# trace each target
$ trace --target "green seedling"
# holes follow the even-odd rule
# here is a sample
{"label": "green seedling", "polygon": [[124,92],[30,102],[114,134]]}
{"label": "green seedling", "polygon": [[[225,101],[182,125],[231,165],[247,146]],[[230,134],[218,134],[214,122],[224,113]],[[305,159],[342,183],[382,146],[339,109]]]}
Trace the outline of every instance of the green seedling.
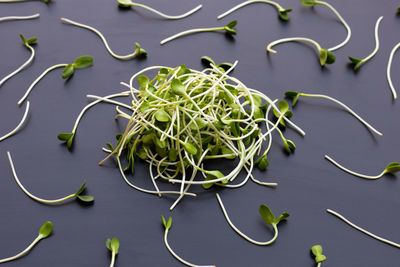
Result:
{"label": "green seedling", "polygon": [[322,262],[326,260],[327,258],[326,256],[322,254],[323,250],[321,245],[313,245],[311,249],[312,254],[315,256],[315,262],[317,263],[317,267],[320,267]]}
{"label": "green seedling", "polygon": [[111,260],[110,267],[113,267],[115,262],[115,259],[118,254],[119,249],[120,245],[119,240],[116,238],[112,238],[114,239],[107,239],[106,241],[106,245],[107,249],[111,252]]}

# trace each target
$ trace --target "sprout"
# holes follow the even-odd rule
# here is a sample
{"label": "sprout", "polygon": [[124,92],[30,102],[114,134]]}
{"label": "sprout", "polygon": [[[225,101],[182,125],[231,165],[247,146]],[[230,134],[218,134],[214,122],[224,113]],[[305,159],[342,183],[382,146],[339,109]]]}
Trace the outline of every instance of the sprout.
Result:
{"label": "sprout", "polygon": [[375,26],[375,38],[376,44],[375,48],[371,54],[366,57],[362,59],[360,59],[352,57],[349,56],[349,60],[354,64],[354,70],[357,71],[362,65],[368,61],[373,57],[374,57],[377,52],[379,48],[379,40],[378,31],[381,20],[382,22],[383,16],[382,16],[378,18],[378,19]]}
{"label": "sprout", "polygon": [[165,230],[164,235],[164,241],[165,245],[170,253],[179,261],[184,264],[191,267],[215,267],[215,265],[197,265],[190,263],[186,261],[180,257],[173,251],[168,242],[168,237],[169,229],[171,228],[172,224],[172,219],[170,216],[167,222],[164,217],[164,216],[161,215],[162,222],[164,226]]}
{"label": "sprout", "polygon": [[40,15],[41,14],[37,13],[33,15],[23,16],[12,16],[0,17],[0,22],[10,21],[15,20],[26,20],[35,19],[40,17]]}
{"label": "sprout", "polygon": [[28,60],[24,63],[18,68],[14,71],[5,77],[0,81],[0,86],[1,86],[9,79],[15,75],[26,67],[31,63],[35,56],[35,51],[33,47],[31,45],[35,44],[38,38],[34,37],[27,39],[21,34],[20,35],[25,47],[29,49],[31,51],[31,55]]}
{"label": "sprout", "polygon": [[23,116],[20,122],[17,126],[17,127],[12,130],[12,131],[1,137],[0,138],[0,142],[13,135],[19,130],[25,121],[27,116],[29,112],[29,110],[30,104],[28,100],[27,103],[25,111]]}
{"label": "sprout", "polygon": [[263,246],[272,244],[277,239],[278,235],[278,230],[277,225],[283,220],[284,220],[290,216],[287,212],[283,212],[277,219],[271,211],[269,207],[263,204],[259,206],[259,212],[261,216],[265,223],[273,227],[274,231],[274,235],[273,238],[268,241],[264,242],[260,242],[253,239],[249,237],[240,231],[231,221],[226,211],[222,201],[218,193],[216,195],[221,208],[226,219],[228,223],[236,233],[237,233],[242,237],[253,244]]}
{"label": "sprout", "polygon": [[31,91],[38,82],[46,75],[51,71],[55,69],[62,68],[64,68],[62,75],[62,78],[65,79],[70,78],[74,73],[75,69],[81,69],[86,68],[92,65],[93,63],[93,58],[90,56],[83,56],[76,58],[74,62],[70,64],[58,64],[50,67],[43,72],[30,86],[22,98],[18,101],[18,105],[22,104],[28,96]]}
{"label": "sprout", "polygon": [[395,247],[400,248],[400,244],[396,243],[380,237],[376,235],[371,233],[364,229],[351,222],[348,220],[343,216],[337,212],[334,211],[330,209],[327,209],[326,211],[331,214],[337,217],[342,220],[349,225],[354,228],[375,239],[387,244],[391,245]]}
{"label": "sprout", "polygon": [[400,170],[400,163],[398,162],[393,162],[389,163],[381,173],[377,175],[373,176],[361,174],[350,170],[344,167],[338,163],[330,157],[326,155],[325,154],[325,158],[337,167],[346,172],[355,176],[366,179],[375,180],[380,178],[386,174],[399,172]]}
{"label": "sprout", "polygon": [[391,51],[388,62],[387,67],[387,78],[393,97],[393,99],[396,100],[397,98],[397,94],[392,82],[391,77],[391,72],[390,74],[392,62],[395,53],[400,47],[400,41],[399,43],[395,45],[393,49]]}
{"label": "sprout", "polygon": [[332,97],[320,94],[310,94],[302,93],[294,91],[287,91],[286,93],[285,91],[285,96],[292,99],[292,106],[293,106],[297,103],[298,99],[300,96],[307,97],[321,98],[329,100],[341,106],[352,115],[355,117],[363,124],[372,131],[381,136],[383,135],[383,134],[374,128],[351,109],[346,105],[338,100]]}
{"label": "sprout", "polygon": [[315,41],[311,39],[302,37],[291,37],[293,38],[288,38],[280,39],[270,43],[267,47],[267,52],[275,53],[276,55],[277,51],[272,49],[272,47],[278,44],[285,43],[285,42],[302,41],[307,42],[313,44],[317,48],[319,55],[319,61],[321,66],[323,66],[326,64],[332,64],[334,63],[336,59],[335,54],[327,49],[323,48]]}
{"label": "sprout", "polygon": [[120,7],[123,8],[139,7],[145,9],[158,15],[166,19],[175,20],[184,18],[189,16],[197,11],[202,8],[202,5],[199,5],[191,10],[181,15],[171,16],[158,11],[146,5],[134,2],[130,0],[117,0]]}
{"label": "sprout", "polygon": [[93,32],[99,36],[103,42],[108,52],[115,58],[121,60],[127,60],[132,59],[136,57],[140,57],[145,56],[147,55],[147,51],[142,48],[138,42],[135,42],[135,49],[133,53],[125,55],[118,55],[113,52],[109,46],[107,41],[103,35],[100,31],[90,26],[80,23],[71,20],[66,18],[61,18],[61,21],[68,24],[83,28],[89,30]]}
{"label": "sprout", "polygon": [[120,247],[119,240],[116,238],[111,239],[107,239],[106,241],[106,245],[107,249],[111,252],[111,260],[110,267],[113,267],[115,262],[115,258],[117,254],[118,256],[119,245]]}
{"label": "sprout", "polygon": [[333,6],[328,3],[323,1],[311,0],[300,0],[301,4],[304,6],[310,7],[314,7],[316,5],[322,5],[327,7],[333,11],[334,13],[339,19],[346,29],[347,31],[347,36],[345,40],[341,43],[331,48],[326,49],[329,51],[333,51],[338,49],[342,47],[350,40],[351,34],[351,30],[349,26],[343,18]]}
{"label": "sprout", "polygon": [[242,3],[235,6],[229,10],[218,16],[217,19],[221,19],[226,16],[243,7],[254,3],[263,3],[271,5],[275,7],[277,7],[276,8],[278,12],[279,18],[285,21],[288,21],[289,19],[289,14],[287,14],[293,10],[291,9],[285,9],[276,2],[267,0],[247,0],[249,1],[242,2]]}
{"label": "sprout", "polygon": [[13,162],[9,151],[7,151],[7,154],[11,168],[14,178],[19,187],[23,190],[24,193],[34,200],[35,200],[41,203],[48,204],[53,204],[65,201],[69,199],[74,198],[78,199],[83,202],[88,203],[90,203],[94,201],[94,197],[93,196],[85,195],[83,193],[85,189],[86,184],[85,180],[83,183],[75,193],[59,199],[52,200],[48,200],[37,197],[30,193],[22,184],[19,180],[17,176]]}
{"label": "sprout", "polygon": [[322,262],[326,260],[327,259],[325,255],[322,254],[323,250],[321,245],[313,245],[311,249],[312,254],[315,256],[315,262],[317,263],[317,267],[320,267]]}
{"label": "sprout", "polygon": [[53,224],[49,221],[46,221],[41,227],[39,230],[38,235],[34,240],[26,249],[14,256],[8,258],[2,259],[0,259],[0,264],[3,263],[18,259],[26,254],[41,240],[48,237],[51,233],[53,228]]}
{"label": "sprout", "polygon": [[229,23],[222,27],[206,28],[202,28],[187,30],[176,34],[165,39],[160,42],[160,45],[162,45],[170,41],[186,35],[187,35],[200,32],[208,32],[221,31],[225,31],[226,34],[231,35],[236,35],[236,31],[234,28],[238,22],[235,20],[230,22]]}

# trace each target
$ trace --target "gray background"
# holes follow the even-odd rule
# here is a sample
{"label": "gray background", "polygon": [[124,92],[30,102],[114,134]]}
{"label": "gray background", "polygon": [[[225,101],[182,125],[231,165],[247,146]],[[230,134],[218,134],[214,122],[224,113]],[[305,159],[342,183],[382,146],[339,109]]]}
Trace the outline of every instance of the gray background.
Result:
{"label": "gray background", "polygon": [[[392,0],[372,1],[330,1],[350,24],[353,34],[349,44],[337,51],[337,62],[325,68],[320,68],[314,48],[294,42],[277,46],[278,54],[267,56],[265,50],[267,43],[280,38],[296,36],[312,37],[328,48],[344,40],[346,32],[331,11],[321,5],[313,9],[302,7],[298,1],[280,0],[281,6],[294,9],[289,23],[280,22],[273,7],[261,4],[250,5],[218,22],[215,17],[241,1],[221,1],[154,0],[145,3],[165,13],[180,14],[201,3],[205,6],[191,17],[176,21],[166,21],[144,10],[119,10],[115,0],[59,1],[47,5],[39,2],[0,5],[0,16],[42,14],[39,20],[0,23],[0,76],[4,77],[28,58],[29,54],[20,41],[18,35],[38,36],[37,57],[31,66],[0,87],[0,109],[1,135],[13,129],[22,116],[25,106],[19,108],[16,103],[34,79],[46,68],[54,64],[71,62],[78,56],[90,53],[94,58],[94,67],[77,71],[73,78],[66,82],[61,79],[61,70],[53,71],[36,86],[29,97],[31,112],[25,125],[18,134],[0,143],[0,237],[0,258],[12,256],[29,244],[44,221],[52,220],[55,232],[28,255],[7,265],[12,266],[108,266],[110,257],[105,245],[106,237],[118,237],[122,246],[115,266],[181,266],[164,247],[160,213],[174,218],[169,240],[174,250],[185,259],[196,264],[215,264],[219,266],[315,266],[309,252],[311,246],[318,243],[323,245],[328,259],[322,266],[399,266],[400,255],[397,249],[367,237],[326,212],[326,207],[340,212],[354,222],[379,235],[399,242],[399,185],[397,176],[387,176],[377,181],[367,181],[346,174],[322,158],[327,153],[353,170],[373,174],[380,172],[389,161],[399,161],[399,103],[394,103],[386,79],[386,66],[390,51],[400,39],[400,19],[395,13],[399,1]],[[335,105],[323,100],[301,99],[295,108],[293,120],[308,133],[304,139],[290,128],[284,134],[297,144],[297,152],[289,156],[282,152],[280,138],[275,138],[269,155],[270,165],[266,172],[253,171],[260,180],[279,182],[277,189],[266,188],[250,182],[241,189],[219,191],[233,222],[248,235],[260,241],[269,239],[273,234],[258,214],[258,206],[266,202],[276,214],[287,210],[292,216],[279,227],[278,241],[269,247],[258,247],[242,239],[227,224],[215,198],[216,189],[203,192],[195,199],[186,198],[171,214],[168,209],[175,199],[171,197],[160,198],[135,191],[124,183],[112,160],[102,167],[96,165],[105,155],[100,148],[124,128],[124,120],[114,121],[115,108],[107,104],[98,105],[85,115],[78,130],[73,151],[69,151],[56,139],[57,133],[70,131],[81,108],[88,103],[85,94],[107,95],[124,90],[119,84],[140,69],[153,65],[176,66],[182,64],[201,70],[200,58],[206,54],[218,62],[240,60],[233,74],[247,85],[262,91],[272,98],[282,98],[286,89],[328,94],[344,101],[374,126],[384,133],[383,138],[372,134],[354,118]],[[83,206],[74,201],[54,206],[43,205],[28,198],[15,184],[6,155],[6,150],[10,150],[21,181],[32,193],[44,198],[57,198],[75,192],[83,180],[87,180],[88,192],[96,197],[94,206]],[[98,28],[103,32],[115,53],[126,54],[134,49],[133,42],[138,41],[149,53],[147,59],[122,62],[111,57],[97,36],[89,31],[60,23],[59,17],[66,17]],[[234,19],[238,19],[237,34],[233,41],[218,33],[205,33],[185,37],[162,46],[158,41],[177,32],[191,28],[223,25]],[[381,47],[377,56],[355,73],[347,65],[347,56],[364,57],[374,49],[373,31],[376,19],[384,14],[380,29]],[[150,188],[147,166],[139,162],[133,182]],[[392,70],[393,81],[399,89],[400,59],[396,55]]]}

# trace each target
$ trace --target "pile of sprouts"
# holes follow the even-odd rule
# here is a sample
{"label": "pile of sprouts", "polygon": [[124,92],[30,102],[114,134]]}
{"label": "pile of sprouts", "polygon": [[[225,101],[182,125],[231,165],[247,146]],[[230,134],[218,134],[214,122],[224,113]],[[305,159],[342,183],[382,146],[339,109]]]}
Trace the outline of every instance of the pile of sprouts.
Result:
{"label": "pile of sprouts", "polygon": [[[294,142],[285,138],[279,127],[288,124],[304,135],[303,131],[287,118],[292,115],[285,100],[275,104],[277,100],[272,101],[268,96],[261,92],[247,87],[239,80],[229,75],[238,62],[231,64],[227,63],[216,65],[209,59],[210,67],[200,71],[190,69],[183,65],[173,68],[158,66],[147,67],[132,76],[129,83],[120,83],[129,88],[129,95],[125,92],[104,97],[89,96],[98,99],[84,108],[76,122],[72,136],[75,135],[76,127],[84,112],[95,103],[106,102],[117,105],[118,117],[128,119],[126,128],[122,134],[117,135],[117,141],[115,145],[107,143],[107,148],[102,149],[110,154],[98,164],[101,164],[109,158],[115,157],[122,176],[130,186],[140,191],[161,196],[165,194],[176,194],[180,196],[171,207],[171,211],[185,195],[196,196],[188,190],[193,185],[201,185],[207,189],[214,185],[231,188],[241,187],[250,179],[257,183],[268,186],[274,186],[278,184],[262,182],[252,176],[253,165],[257,165],[264,170],[268,165],[267,155],[271,147],[273,131],[277,131],[283,142],[283,148],[289,153],[295,150]],[[146,161],[149,165],[149,172],[154,190],[143,189],[131,183],[126,176],[126,172],[133,172],[134,162],[139,159]],[[233,170],[206,169],[205,164],[208,160],[220,160],[223,159],[236,159]],[[179,185],[179,191],[161,191],[157,182],[161,180]],[[132,96],[132,106],[110,99],[120,96]],[[234,181],[241,173],[245,173],[243,180],[239,182]],[[151,79],[144,75],[147,72],[156,73],[155,77]],[[128,159],[125,167],[121,162],[124,156]]]}

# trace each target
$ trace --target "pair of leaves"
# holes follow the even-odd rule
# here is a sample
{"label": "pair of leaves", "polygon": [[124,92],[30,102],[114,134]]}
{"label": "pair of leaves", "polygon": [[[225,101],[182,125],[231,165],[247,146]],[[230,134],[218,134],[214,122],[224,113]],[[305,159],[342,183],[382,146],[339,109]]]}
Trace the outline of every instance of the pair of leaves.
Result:
{"label": "pair of leaves", "polygon": [[333,64],[335,62],[336,58],[335,54],[332,52],[327,50],[327,49],[322,48],[320,49],[319,50],[319,57],[321,66],[324,66],[326,64]]}
{"label": "pair of leaves", "polygon": [[[215,170],[213,171],[207,171],[206,173],[207,175],[205,179],[206,181],[211,180],[222,178],[225,176],[225,175],[220,172],[221,171]],[[213,183],[205,183],[207,184],[202,184],[202,186],[204,189],[208,189],[212,187],[215,184]],[[225,179],[220,182],[223,184],[227,184],[229,180]]]}
{"label": "pair of leaves", "polygon": [[141,48],[141,46],[138,42],[134,42],[135,46],[135,49],[134,53],[136,57],[145,57],[147,55],[147,51],[145,49]]}
{"label": "pair of leaves", "polygon": [[398,162],[393,162],[389,164],[386,167],[384,172],[387,173],[395,173],[400,171],[400,163]]}
{"label": "pair of leaves", "polygon": [[292,9],[280,9],[278,12],[280,19],[285,20],[283,21],[288,21],[290,18],[288,13],[292,11]]}
{"label": "pair of leaves", "polygon": [[280,221],[281,221],[289,217],[290,216],[289,213],[285,212],[283,212],[277,219],[272,212],[269,207],[263,204],[259,206],[259,212],[265,223],[272,226],[274,225],[278,225]]}
{"label": "pair of leaves", "polygon": [[161,217],[161,218],[166,231],[170,229],[172,225],[172,219],[170,216],[167,222],[162,214]]}
{"label": "pair of leaves", "polygon": [[237,25],[237,21],[235,20],[230,22],[224,26],[224,30],[225,30],[227,34],[234,35],[236,35],[236,30],[233,28]]}
{"label": "pair of leaves", "polygon": [[211,58],[207,56],[202,56],[201,58],[201,62],[208,67],[212,65],[216,66],[216,67],[220,68],[225,71],[226,71],[232,67],[233,65],[232,63],[222,62],[224,63],[216,64]]}
{"label": "pair of leaves", "polygon": [[255,161],[255,165],[256,163],[257,165],[260,170],[266,170],[266,169],[269,165],[269,160],[268,162],[267,156],[268,155],[264,154]]}
{"label": "pair of leaves", "polygon": [[354,66],[354,71],[356,71],[360,68],[363,63],[364,63],[362,59],[360,59],[349,56],[350,57],[348,57],[351,62]]}
{"label": "pair of leaves", "polygon": [[113,238],[112,240],[108,238],[106,241],[106,245],[107,249],[108,249],[113,253],[116,255],[118,255],[119,245],[120,247],[119,240],[117,238]]}
{"label": "pair of leaves", "polygon": [[285,94],[286,97],[292,99],[292,107],[294,107],[298,100],[299,96],[301,96],[301,93],[294,91],[286,91]]}
{"label": "pair of leaves", "polygon": [[292,141],[288,139],[284,139],[283,142],[285,151],[289,153],[289,154],[293,153],[296,149],[296,147],[293,141]]}
{"label": "pair of leaves", "polygon": [[81,201],[86,203],[90,203],[94,201],[94,197],[89,195],[83,195],[82,193],[84,192],[86,184],[86,181],[84,181],[80,188],[78,190],[75,194],[75,197],[79,199]]}
{"label": "pair of leaves", "polygon": [[62,141],[66,142],[68,150],[69,149],[71,149],[74,138],[75,133],[59,133],[61,134],[57,134],[59,135],[57,136],[60,141]]}
{"label": "pair of leaves", "polygon": [[62,74],[62,78],[65,79],[69,78],[70,77],[74,74],[76,68],[77,69],[83,69],[89,67],[93,64],[93,58],[90,56],[81,56],[77,58],[76,58],[74,62],[72,64],[68,64],[64,69]]}
{"label": "pair of leaves", "polygon": [[[289,104],[284,100],[280,100],[278,103],[278,105],[280,112],[284,114],[287,118],[291,118],[293,116],[293,112],[290,110],[289,109]],[[274,114],[276,118],[279,118],[281,116],[276,109],[273,109],[273,114]],[[283,117],[282,117],[279,122],[280,125],[284,127],[286,127],[285,121],[284,121]]]}
{"label": "pair of leaves", "polygon": [[52,222],[48,221],[46,221],[41,227],[39,230],[38,235],[41,239],[46,238],[51,234],[53,227],[53,226]]}
{"label": "pair of leaves", "polygon": [[311,251],[312,253],[315,257],[315,262],[318,263],[325,261],[327,259],[325,255],[322,254],[323,250],[321,245],[314,245],[313,247],[312,245]]}
{"label": "pair of leaves", "polygon": [[20,33],[20,38],[21,38],[25,46],[27,46],[27,47],[31,45],[36,43],[37,39],[37,37],[34,37],[27,39],[21,34]]}

